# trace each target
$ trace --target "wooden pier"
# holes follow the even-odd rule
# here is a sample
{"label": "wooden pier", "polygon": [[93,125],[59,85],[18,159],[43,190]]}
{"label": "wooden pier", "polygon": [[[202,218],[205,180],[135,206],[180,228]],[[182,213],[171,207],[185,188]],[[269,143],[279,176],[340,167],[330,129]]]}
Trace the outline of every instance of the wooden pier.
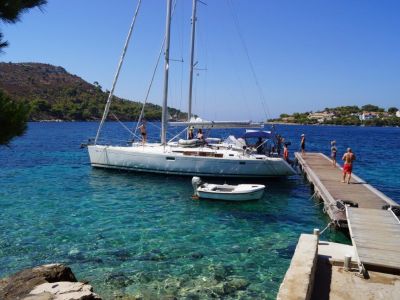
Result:
{"label": "wooden pier", "polygon": [[321,153],[294,153],[302,170],[314,189],[314,195],[322,200],[324,209],[336,227],[349,229],[350,234],[360,268],[377,269],[390,269],[396,273],[400,272],[400,223],[398,217],[400,210],[400,205],[364,181],[356,175],[352,174],[351,184],[342,183],[342,168],[333,166],[330,159]]}

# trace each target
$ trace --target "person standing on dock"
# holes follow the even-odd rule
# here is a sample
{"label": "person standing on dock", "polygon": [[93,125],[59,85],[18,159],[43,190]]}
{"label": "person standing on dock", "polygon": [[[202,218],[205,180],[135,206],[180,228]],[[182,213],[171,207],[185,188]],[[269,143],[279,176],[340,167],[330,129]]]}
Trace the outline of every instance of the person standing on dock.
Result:
{"label": "person standing on dock", "polygon": [[331,157],[333,166],[336,167],[336,158],[337,152],[336,141],[331,141]]}
{"label": "person standing on dock", "polygon": [[301,140],[300,145],[302,155],[306,154],[305,153],[305,136],[304,132],[301,136]]}
{"label": "person standing on dock", "polygon": [[342,160],[344,161],[343,172],[343,178],[342,182],[345,183],[347,174],[349,175],[348,178],[347,183],[350,184],[350,182],[352,171],[353,161],[357,160],[356,159],[356,157],[351,148],[347,148],[347,152],[343,155]]}

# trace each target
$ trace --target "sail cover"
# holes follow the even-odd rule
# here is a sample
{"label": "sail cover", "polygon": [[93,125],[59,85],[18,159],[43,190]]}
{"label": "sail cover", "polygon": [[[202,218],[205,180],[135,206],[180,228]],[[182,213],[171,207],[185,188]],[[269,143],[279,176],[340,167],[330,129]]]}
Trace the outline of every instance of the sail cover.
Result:
{"label": "sail cover", "polygon": [[244,138],[264,138],[269,139],[273,136],[272,135],[271,131],[252,130],[246,130],[246,132],[243,137]]}
{"label": "sail cover", "polygon": [[265,127],[263,122],[241,121],[209,121],[203,120],[200,118],[193,118],[189,121],[185,122],[169,122],[168,124],[171,126],[184,126],[189,127],[206,129],[213,128],[261,128]]}

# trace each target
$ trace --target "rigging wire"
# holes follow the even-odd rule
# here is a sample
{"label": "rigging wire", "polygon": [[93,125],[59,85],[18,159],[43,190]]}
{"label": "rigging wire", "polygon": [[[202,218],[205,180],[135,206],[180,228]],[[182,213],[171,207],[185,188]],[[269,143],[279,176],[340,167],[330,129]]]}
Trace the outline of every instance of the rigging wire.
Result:
{"label": "rigging wire", "polygon": [[136,138],[139,139],[139,136],[138,136],[133,132],[121,121],[119,119],[111,110],[110,113],[120,124],[121,124],[124,129],[126,129],[130,134],[131,132],[131,136]]}
{"label": "rigging wire", "polygon": [[[152,75],[150,83],[148,87],[141,111],[134,131],[135,135],[137,131],[144,116],[144,112],[145,106],[147,102],[154,80],[159,64],[161,57],[163,53],[164,46],[165,46],[166,37],[165,34],[162,43],[154,69]],[[177,0],[175,0],[174,3],[171,15],[171,19],[175,11]]]}
{"label": "rigging wire", "polygon": [[98,139],[100,135],[101,130],[108,115],[113,95],[116,85],[120,72],[126,53],[131,37],[136,20],[141,4],[142,0],[138,0],[138,2],[133,18],[131,25],[129,29],[128,33],[122,53],[113,82],[112,87],[109,94],[105,108],[95,139],[94,144],[96,144]]}
{"label": "rigging wire", "polygon": [[178,137],[183,133],[189,129],[186,127],[184,129],[170,139],[168,142],[169,144],[171,142]]}
{"label": "rigging wire", "polygon": [[250,57],[250,55],[243,36],[240,29],[239,22],[238,18],[233,5],[232,0],[227,0],[228,6],[230,9],[231,15],[233,19],[235,26],[236,29],[243,48],[245,52],[249,65],[257,87],[259,91],[261,103],[265,116],[267,120],[270,115],[270,113],[268,107],[265,102],[265,97],[257,76],[255,70],[254,66]]}

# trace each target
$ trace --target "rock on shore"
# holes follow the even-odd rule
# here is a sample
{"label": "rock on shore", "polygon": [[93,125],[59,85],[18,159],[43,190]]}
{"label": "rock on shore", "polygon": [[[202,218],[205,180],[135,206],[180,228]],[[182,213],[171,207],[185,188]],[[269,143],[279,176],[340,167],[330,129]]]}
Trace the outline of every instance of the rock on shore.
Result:
{"label": "rock on shore", "polygon": [[78,282],[70,268],[60,264],[50,264],[28,269],[19,272],[6,278],[0,279],[0,299],[9,300],[19,299],[34,300],[101,300],[101,298],[93,292],[93,288],[89,285],[81,282]]}

